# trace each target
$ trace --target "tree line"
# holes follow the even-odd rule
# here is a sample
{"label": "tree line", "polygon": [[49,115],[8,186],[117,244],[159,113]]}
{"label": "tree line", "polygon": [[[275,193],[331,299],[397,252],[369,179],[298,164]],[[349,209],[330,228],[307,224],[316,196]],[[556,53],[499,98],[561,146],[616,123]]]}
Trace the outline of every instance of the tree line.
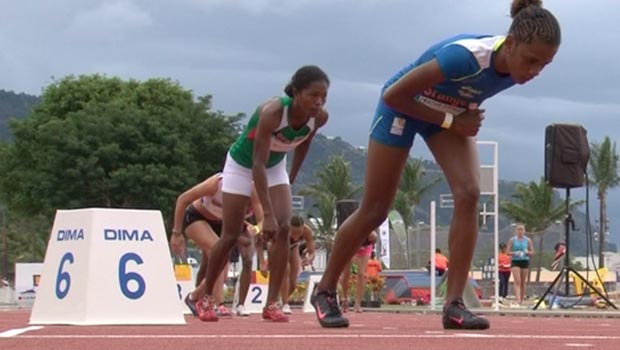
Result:
{"label": "tree line", "polygon": [[187,188],[221,169],[228,148],[240,131],[241,114],[227,115],[212,109],[210,96],[195,96],[176,82],[166,79],[150,79],[142,82],[98,75],[70,76],[54,82],[44,89],[41,100],[25,119],[11,120],[10,127],[15,140],[0,144],[0,202],[2,206],[2,228],[6,233],[3,245],[6,259],[3,263],[5,271],[16,261],[42,261],[55,210],[88,207],[102,207],[156,209],[161,210],[165,219],[170,219],[176,196]]}

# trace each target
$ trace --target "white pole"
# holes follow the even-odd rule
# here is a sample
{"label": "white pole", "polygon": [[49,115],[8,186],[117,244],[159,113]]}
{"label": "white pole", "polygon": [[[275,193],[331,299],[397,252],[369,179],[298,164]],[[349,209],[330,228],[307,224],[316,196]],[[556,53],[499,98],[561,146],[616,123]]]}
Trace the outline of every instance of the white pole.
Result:
{"label": "white pole", "polygon": [[435,201],[431,201],[430,206],[430,239],[431,248],[430,265],[430,275],[431,281],[430,285],[431,289],[431,301],[430,299],[431,306],[431,310],[436,310],[436,268],[434,256],[435,252],[436,244],[436,212]]}
{"label": "white pole", "polygon": [[495,271],[494,275],[495,285],[495,311],[499,311],[499,272],[498,268],[499,262],[498,263],[499,250],[498,246],[499,242],[499,206],[498,179],[498,146],[497,142],[494,142],[494,164],[493,168],[494,178],[493,182],[494,202],[494,241],[495,245],[494,249],[495,255],[494,254],[495,268],[494,266]]}

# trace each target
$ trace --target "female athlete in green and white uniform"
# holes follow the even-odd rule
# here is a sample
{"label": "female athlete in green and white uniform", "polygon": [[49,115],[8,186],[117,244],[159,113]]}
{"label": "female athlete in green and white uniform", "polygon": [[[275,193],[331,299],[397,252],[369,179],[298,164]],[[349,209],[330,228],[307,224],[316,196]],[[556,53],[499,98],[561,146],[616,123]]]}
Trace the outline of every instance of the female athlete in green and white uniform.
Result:
{"label": "female athlete in green and white uniform", "polygon": [[[289,224],[292,213],[290,184],[294,181],[316,131],[327,122],[328,115],[323,107],[326,101],[329,82],[327,75],[317,66],[306,66],[299,69],[285,89],[286,96],[269,99],[259,106],[243,132],[230,148],[223,171],[223,228],[221,237],[212,249],[206,280],[206,300],[199,304],[199,318],[204,321],[216,321],[215,305],[212,298],[214,282],[226,263],[229,253],[236,244],[239,234],[242,230],[244,214],[250,201],[253,181],[264,211],[263,234],[266,241],[272,241],[269,251],[270,278],[266,306],[263,310],[263,318],[278,322],[288,322],[288,317],[275,305],[288,260]],[[294,149],[290,176],[286,170],[286,153]]]}

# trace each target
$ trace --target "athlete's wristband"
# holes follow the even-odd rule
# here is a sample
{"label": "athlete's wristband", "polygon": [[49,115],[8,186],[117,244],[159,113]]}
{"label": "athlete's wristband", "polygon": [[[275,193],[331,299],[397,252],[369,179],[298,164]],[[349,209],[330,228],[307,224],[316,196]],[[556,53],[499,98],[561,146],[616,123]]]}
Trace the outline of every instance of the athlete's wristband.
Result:
{"label": "athlete's wristband", "polygon": [[449,113],[445,113],[445,116],[443,122],[441,123],[441,127],[445,129],[449,129],[451,126],[453,122],[454,117],[453,114]]}

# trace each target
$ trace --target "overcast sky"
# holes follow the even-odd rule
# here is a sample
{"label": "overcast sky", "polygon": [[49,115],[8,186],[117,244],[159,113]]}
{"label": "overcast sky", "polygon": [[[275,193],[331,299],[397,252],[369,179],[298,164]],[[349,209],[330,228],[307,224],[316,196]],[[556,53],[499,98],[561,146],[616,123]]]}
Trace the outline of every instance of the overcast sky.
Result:
{"label": "overcast sky", "polygon": [[[393,74],[438,40],[459,33],[505,34],[510,24],[509,0],[243,0],[121,0],[115,1],[93,0],[18,1],[2,0],[0,9],[0,89],[37,94],[54,79],[69,75],[98,73],[126,78],[170,77],[198,95],[212,94],[215,108],[228,113],[250,113],[265,98],[279,94],[294,71],[304,64],[317,64],[327,72],[332,80],[328,100],[330,120],[322,131],[326,135],[339,136],[354,145],[365,146],[368,140],[368,130],[381,85]],[[620,74],[618,45],[620,0],[546,0],[543,4],[556,15],[562,27],[563,42],[555,61],[536,79],[524,86],[517,86],[485,102],[486,118],[478,139],[499,142],[499,178],[523,181],[538,180],[543,174],[544,128],[551,123],[571,122],[580,123],[587,129],[589,142],[599,142],[606,136],[620,142]],[[620,188],[610,192],[609,212],[613,234],[618,238],[620,229]],[[416,142],[412,156],[430,157],[423,142]],[[573,199],[583,198],[585,191],[578,189],[572,192]],[[598,213],[594,192],[591,196],[591,211]]]}

